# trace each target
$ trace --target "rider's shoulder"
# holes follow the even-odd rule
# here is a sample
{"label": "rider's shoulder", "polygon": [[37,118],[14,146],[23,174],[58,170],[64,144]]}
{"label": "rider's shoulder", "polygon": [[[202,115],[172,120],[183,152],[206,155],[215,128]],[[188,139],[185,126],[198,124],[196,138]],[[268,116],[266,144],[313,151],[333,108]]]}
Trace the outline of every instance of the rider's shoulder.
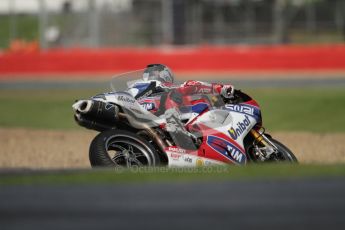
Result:
{"label": "rider's shoulder", "polygon": [[181,86],[198,86],[203,85],[208,86],[212,85],[210,83],[196,80],[188,80],[184,82]]}
{"label": "rider's shoulder", "polygon": [[189,80],[185,81],[182,85],[183,86],[187,86],[200,85],[201,82],[196,80]]}

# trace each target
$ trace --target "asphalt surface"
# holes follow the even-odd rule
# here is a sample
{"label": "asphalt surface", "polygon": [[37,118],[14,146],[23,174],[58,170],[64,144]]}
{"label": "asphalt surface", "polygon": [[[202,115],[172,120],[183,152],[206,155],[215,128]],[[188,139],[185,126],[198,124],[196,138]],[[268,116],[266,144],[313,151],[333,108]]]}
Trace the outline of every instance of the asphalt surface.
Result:
{"label": "asphalt surface", "polygon": [[168,229],[273,229],[345,229],[345,178],[331,179],[318,179],[243,181],[213,182],[198,182],[148,183],[136,184],[51,186],[47,185],[26,186],[22,185],[0,187],[0,229],[4,230],[11,229],[46,229],[50,230],[61,229]]}

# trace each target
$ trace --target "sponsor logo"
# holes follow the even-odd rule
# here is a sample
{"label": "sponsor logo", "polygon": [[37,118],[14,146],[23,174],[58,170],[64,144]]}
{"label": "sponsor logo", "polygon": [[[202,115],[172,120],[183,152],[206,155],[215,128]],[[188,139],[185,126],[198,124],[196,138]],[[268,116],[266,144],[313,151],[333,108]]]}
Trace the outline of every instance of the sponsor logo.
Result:
{"label": "sponsor logo", "polygon": [[233,138],[232,139],[236,140],[238,137],[239,136],[245,131],[246,131],[247,127],[250,125],[250,121],[248,116],[246,115],[245,114],[245,118],[242,122],[238,122],[236,125],[237,127],[235,128],[231,127],[228,131],[229,135]]}
{"label": "sponsor logo", "polygon": [[200,89],[199,89],[198,93],[205,94],[211,93],[212,90],[209,88],[202,88]]}
{"label": "sponsor logo", "polygon": [[192,86],[198,85],[202,84],[198,81],[193,80],[189,80],[183,84],[186,86]]}
{"label": "sponsor logo", "polygon": [[106,111],[107,110],[109,110],[114,107],[115,107],[115,105],[110,103],[107,103],[105,106]]}
{"label": "sponsor logo", "polygon": [[116,98],[120,101],[121,101],[133,104],[135,103],[135,100],[125,96],[121,95]]}
{"label": "sponsor logo", "polygon": [[170,153],[171,158],[174,160],[179,160],[182,155],[181,155],[177,153]]}
{"label": "sponsor logo", "polygon": [[153,103],[142,103],[141,105],[144,109],[150,111],[148,110],[153,110],[155,108],[155,104]]}
{"label": "sponsor logo", "polygon": [[188,163],[192,163],[192,158],[191,158],[187,156],[185,156],[184,159],[184,161]]}
{"label": "sponsor logo", "polygon": [[195,165],[198,167],[205,166],[209,166],[207,167],[212,166],[221,165],[226,164],[221,162],[217,163],[216,161],[213,162],[204,158],[199,158],[195,161]]}
{"label": "sponsor logo", "polygon": [[196,166],[199,167],[204,166],[204,161],[200,158],[199,157],[196,161]]}
{"label": "sponsor logo", "polygon": [[210,147],[230,160],[236,163],[240,164],[244,164],[246,161],[246,157],[244,153],[241,150],[231,143],[221,138],[214,136],[208,136],[207,139],[207,143]]}
{"label": "sponsor logo", "polygon": [[244,155],[240,150],[233,145],[232,144],[228,144],[227,147],[228,155],[230,155],[236,162],[241,163],[243,161]]}
{"label": "sponsor logo", "polygon": [[215,162],[205,160],[204,163],[205,166],[211,166],[218,165],[220,164],[214,163]]}
{"label": "sponsor logo", "polygon": [[254,108],[249,106],[241,105],[226,105],[226,108],[232,111],[243,113],[253,116],[254,116]]}
{"label": "sponsor logo", "polygon": [[182,154],[186,153],[186,150],[175,147],[169,147],[168,150],[173,152],[182,153]]}

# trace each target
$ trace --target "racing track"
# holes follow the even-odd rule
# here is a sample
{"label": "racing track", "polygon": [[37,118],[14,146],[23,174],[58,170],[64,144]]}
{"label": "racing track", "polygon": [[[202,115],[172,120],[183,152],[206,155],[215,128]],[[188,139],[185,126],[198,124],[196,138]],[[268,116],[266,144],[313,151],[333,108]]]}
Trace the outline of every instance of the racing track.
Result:
{"label": "racing track", "polygon": [[[189,183],[185,182],[100,185],[76,185],[72,186],[62,185],[21,185],[0,187],[0,230],[19,229],[47,229],[51,230],[60,229],[162,229],[166,230],[173,229],[268,229],[290,230],[294,229],[345,229],[345,178],[316,178],[314,179],[237,181],[217,182],[198,182]],[[242,87],[281,87],[321,86],[344,87],[345,79],[330,79],[324,80],[320,79],[290,80],[283,82],[281,80],[253,81],[240,80],[233,83]],[[75,88],[95,88],[95,83],[84,83],[32,82],[10,82],[1,81],[0,89]]]}
{"label": "racing track", "polygon": [[103,185],[64,186],[60,185],[52,186],[43,185],[35,186],[9,186],[0,188],[0,225],[2,230],[17,229],[25,229],[29,230],[44,229],[54,230],[59,229],[162,229],[166,230],[175,229],[266,229],[293,230],[300,229],[345,229],[345,185],[344,178],[324,178],[320,179],[235,181],[219,182],[187,182]]}

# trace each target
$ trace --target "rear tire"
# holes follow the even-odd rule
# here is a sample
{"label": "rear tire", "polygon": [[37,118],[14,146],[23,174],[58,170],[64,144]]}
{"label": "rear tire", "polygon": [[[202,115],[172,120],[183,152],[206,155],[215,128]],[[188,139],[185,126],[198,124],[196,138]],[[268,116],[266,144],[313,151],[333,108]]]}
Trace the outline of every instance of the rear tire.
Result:
{"label": "rear tire", "polygon": [[96,136],[93,140],[90,145],[89,152],[89,159],[92,167],[127,167],[156,166],[160,164],[159,155],[155,149],[149,142],[135,134],[122,130],[115,130],[113,129],[102,132]]}

